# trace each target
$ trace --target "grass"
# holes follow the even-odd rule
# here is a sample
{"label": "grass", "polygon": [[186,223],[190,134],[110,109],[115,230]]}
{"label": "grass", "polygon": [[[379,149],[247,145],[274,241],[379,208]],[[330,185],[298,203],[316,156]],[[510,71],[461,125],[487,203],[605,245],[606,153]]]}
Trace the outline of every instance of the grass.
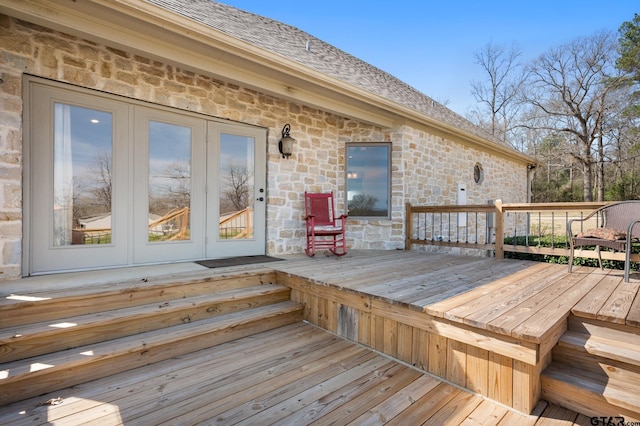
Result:
{"label": "grass", "polygon": [[[504,246],[511,245],[537,247],[564,247],[569,248],[569,243],[566,236],[559,236],[544,235],[540,236],[531,236],[509,237],[504,239]],[[562,256],[539,254],[505,252],[505,258],[528,260],[550,263],[561,264],[568,264],[568,256]],[[579,266],[599,267],[597,259],[591,258],[575,257],[573,264]],[[611,269],[624,270],[624,261],[610,260],[602,259],[603,268]],[[640,268],[640,263],[636,262],[631,262],[631,269],[636,270]],[[602,251],[609,250],[603,247]],[[634,245],[635,249],[639,245]]]}

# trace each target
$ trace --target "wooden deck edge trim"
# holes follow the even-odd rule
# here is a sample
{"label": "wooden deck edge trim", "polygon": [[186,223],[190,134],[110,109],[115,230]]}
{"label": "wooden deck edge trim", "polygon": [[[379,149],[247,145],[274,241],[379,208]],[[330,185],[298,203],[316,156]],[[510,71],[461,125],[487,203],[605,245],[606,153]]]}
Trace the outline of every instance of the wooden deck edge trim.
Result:
{"label": "wooden deck edge trim", "polygon": [[[88,285],[71,288],[55,289],[43,291],[26,291],[19,294],[13,293],[0,292],[0,311],[17,307],[22,307],[58,301],[62,299],[70,301],[98,295],[109,295],[144,291],[222,281],[230,281],[251,278],[258,276],[265,277],[274,283],[276,278],[276,271],[272,268],[263,268],[247,271],[234,271],[212,272],[216,269],[210,269],[179,275],[172,274],[129,279],[122,281],[100,283],[99,285]],[[30,296],[44,299],[33,301],[19,301],[8,299],[8,297],[19,295]]]}
{"label": "wooden deck edge trim", "polygon": [[277,282],[298,291],[311,293],[318,297],[357,309],[362,312],[387,318],[407,325],[486,350],[533,365],[539,363],[539,343],[511,337],[431,315],[413,306],[395,301],[391,302],[378,297],[353,290],[338,287],[315,283],[302,277],[291,274],[279,272]]}
{"label": "wooden deck edge trim", "polygon": [[392,304],[377,300],[374,297],[371,301],[371,313],[380,316],[424,330],[432,333],[486,350],[533,365],[537,364],[539,347],[537,343],[524,341],[512,338],[511,336],[501,335],[482,329],[442,318],[434,317],[426,313],[420,313]]}
{"label": "wooden deck edge trim", "polygon": [[561,338],[568,329],[568,319],[563,321],[559,322],[551,329],[546,333],[545,337],[539,347],[539,353],[541,354],[541,358],[546,354],[550,354],[555,346],[557,345]]}

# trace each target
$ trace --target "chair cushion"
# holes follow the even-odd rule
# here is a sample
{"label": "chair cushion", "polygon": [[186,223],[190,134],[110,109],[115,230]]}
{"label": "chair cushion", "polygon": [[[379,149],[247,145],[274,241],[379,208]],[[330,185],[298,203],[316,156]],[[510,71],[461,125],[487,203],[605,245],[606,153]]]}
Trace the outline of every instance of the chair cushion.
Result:
{"label": "chair cushion", "polygon": [[329,226],[315,226],[312,228],[316,231],[314,232],[341,232],[342,230],[342,228],[341,227]]}
{"label": "chair cushion", "polygon": [[575,238],[596,238],[614,241],[619,240],[626,240],[626,232],[617,229],[611,228],[593,228],[577,234]]}

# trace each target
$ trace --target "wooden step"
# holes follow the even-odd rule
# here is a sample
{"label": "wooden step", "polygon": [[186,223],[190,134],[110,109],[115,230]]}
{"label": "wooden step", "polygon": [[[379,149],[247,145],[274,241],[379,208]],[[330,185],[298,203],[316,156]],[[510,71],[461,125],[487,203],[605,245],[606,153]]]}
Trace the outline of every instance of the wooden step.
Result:
{"label": "wooden step", "polygon": [[241,273],[228,274],[207,272],[185,277],[173,277],[157,279],[144,279],[133,282],[111,283],[103,285],[79,287],[21,294],[4,295],[0,299],[0,323],[4,327],[12,327],[37,322],[41,322],[94,313],[103,307],[109,310],[154,303],[161,303],[176,299],[197,296],[232,289],[251,287],[266,284],[276,283],[276,274],[271,268]]}
{"label": "wooden step", "polygon": [[222,315],[192,323],[186,323],[163,329],[148,332],[12,362],[0,365],[0,405],[6,404],[103,377],[202,349],[274,328],[300,321],[303,316],[303,305],[288,301]]}
{"label": "wooden step", "polygon": [[640,346],[640,327],[630,325],[618,324],[594,319],[582,318],[570,315],[568,322],[568,330],[582,333],[597,337],[601,337],[613,340],[617,340],[627,342],[635,345]]}
{"label": "wooden step", "polygon": [[542,398],[590,416],[623,416],[627,422],[640,420],[640,341],[640,335],[637,327],[601,321],[591,318],[580,318],[572,315],[569,319],[568,329],[559,340],[552,353],[552,364],[542,373]]}
{"label": "wooden step", "polygon": [[556,346],[552,351],[553,362],[571,366],[579,369],[582,371],[589,371],[601,374],[611,379],[630,383],[632,385],[640,386],[640,367],[623,362],[604,357],[593,355],[581,350],[563,346]]}
{"label": "wooden step", "polygon": [[618,338],[608,338],[586,334],[574,331],[567,331],[559,340],[558,345],[562,347],[567,347],[574,350],[581,351],[597,356],[610,359],[621,362],[640,367],[640,346],[629,341],[622,340]]}
{"label": "wooden step", "polygon": [[4,363],[48,353],[72,348],[190,322],[251,308],[289,300],[290,288],[273,284],[259,286],[221,291],[217,293],[107,311],[37,323],[16,326],[0,329],[0,363]]}
{"label": "wooden step", "polygon": [[553,361],[544,371],[541,378],[542,394],[542,399],[590,416],[598,417],[603,416],[609,417],[622,416],[626,422],[634,421],[640,421],[640,402],[638,398],[639,386],[637,382],[633,383],[609,377],[602,372],[598,373],[592,370],[583,370],[576,366],[560,363]]}

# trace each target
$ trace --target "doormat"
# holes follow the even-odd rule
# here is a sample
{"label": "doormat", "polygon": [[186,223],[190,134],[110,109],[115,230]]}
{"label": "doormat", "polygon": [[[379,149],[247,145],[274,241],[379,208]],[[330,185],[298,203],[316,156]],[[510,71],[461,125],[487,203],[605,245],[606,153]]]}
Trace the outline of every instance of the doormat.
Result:
{"label": "doormat", "polygon": [[216,259],[198,261],[194,262],[196,263],[209,268],[214,268],[234,266],[277,261],[285,260],[264,255],[258,255],[254,256],[247,256]]}

